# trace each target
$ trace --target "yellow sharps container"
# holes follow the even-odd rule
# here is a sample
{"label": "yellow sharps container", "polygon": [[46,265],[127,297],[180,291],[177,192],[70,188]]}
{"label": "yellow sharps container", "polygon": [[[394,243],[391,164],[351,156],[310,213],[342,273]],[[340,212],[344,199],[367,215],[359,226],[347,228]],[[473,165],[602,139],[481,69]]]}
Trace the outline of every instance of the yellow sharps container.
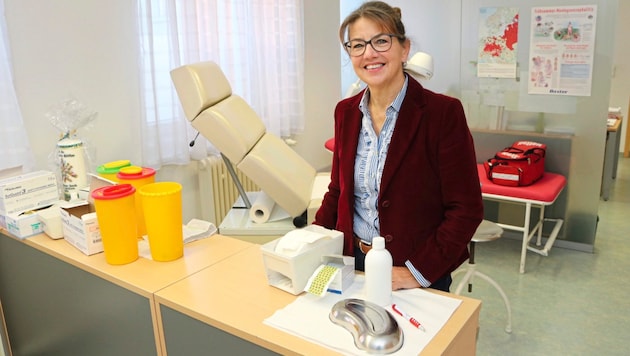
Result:
{"label": "yellow sharps container", "polygon": [[155,182],[155,176],[156,172],[154,169],[150,168],[134,166],[129,166],[125,167],[122,167],[117,174],[117,178],[118,182],[133,185],[136,189],[135,197],[136,213],[138,232],[138,237],[140,238],[147,234],[142,202],[142,197],[139,193],[139,189],[143,186]]}
{"label": "yellow sharps container", "polygon": [[157,182],[142,186],[139,190],[142,199],[143,209],[152,260],[159,261],[171,261],[179,258],[183,256],[183,236],[182,187],[179,183],[173,182]]}
{"label": "yellow sharps container", "polygon": [[135,205],[134,195],[136,190],[131,184],[120,184],[118,185],[108,186],[95,189],[91,194],[94,201],[97,219],[99,226],[106,261],[110,264],[115,265],[127,264],[136,260],[139,256],[138,247],[137,231]]}

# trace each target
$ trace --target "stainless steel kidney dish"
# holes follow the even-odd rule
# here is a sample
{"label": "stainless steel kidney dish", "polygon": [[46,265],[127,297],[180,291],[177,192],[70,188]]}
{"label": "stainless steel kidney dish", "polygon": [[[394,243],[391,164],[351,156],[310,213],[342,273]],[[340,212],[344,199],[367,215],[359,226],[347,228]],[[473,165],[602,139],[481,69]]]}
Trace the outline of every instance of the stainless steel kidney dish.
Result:
{"label": "stainless steel kidney dish", "polygon": [[385,354],[392,353],[398,350],[402,347],[404,338],[402,330],[396,321],[390,313],[382,307],[371,302],[359,299],[345,299],[336,303],[332,308],[329,315],[330,320],[334,323],[343,327],[351,333],[354,339],[355,345],[360,349],[369,353],[380,354]]}

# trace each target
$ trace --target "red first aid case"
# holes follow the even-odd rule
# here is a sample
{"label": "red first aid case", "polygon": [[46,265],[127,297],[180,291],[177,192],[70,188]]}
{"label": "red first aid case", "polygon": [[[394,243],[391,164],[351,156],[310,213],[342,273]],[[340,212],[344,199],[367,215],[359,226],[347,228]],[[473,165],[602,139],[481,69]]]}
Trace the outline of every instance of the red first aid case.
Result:
{"label": "red first aid case", "polygon": [[509,186],[527,186],[532,184],[542,177],[544,171],[546,148],[545,144],[532,141],[516,141],[512,145],[496,153],[494,157],[484,162],[484,166],[488,179],[497,184]]}

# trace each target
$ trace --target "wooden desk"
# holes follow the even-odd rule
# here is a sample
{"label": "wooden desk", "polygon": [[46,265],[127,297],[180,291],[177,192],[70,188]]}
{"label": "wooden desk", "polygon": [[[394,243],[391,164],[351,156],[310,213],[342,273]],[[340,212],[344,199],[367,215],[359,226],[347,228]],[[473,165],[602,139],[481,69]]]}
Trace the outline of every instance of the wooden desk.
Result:
{"label": "wooden desk", "polygon": [[[267,284],[260,246],[253,246],[157,292],[155,296],[163,328],[160,339],[165,342],[164,349],[171,355],[196,355],[207,354],[210,350],[218,354],[282,354],[311,355],[334,354],[331,350],[263,324],[264,319],[294,301],[296,297]],[[440,332],[423,351],[422,355],[475,355],[480,301],[464,297],[447,294],[451,297],[461,299],[462,303]]]}
{"label": "wooden desk", "polygon": [[186,244],[184,250],[184,257],[170,262],[157,262],[142,258],[127,265],[115,266],[107,264],[103,254],[86,256],[64,240],[53,240],[43,234],[22,240],[14,238],[3,229],[0,233],[0,298],[3,304],[8,335],[15,355],[55,354],[78,355],[162,355],[154,293],[252,245],[248,243],[222,236],[216,236]]}
{"label": "wooden desk", "polygon": [[622,124],[623,118],[619,117],[614,125],[608,126],[607,130],[606,143],[602,176],[601,197],[606,201],[608,200],[613,181],[616,177],[620,147]]}

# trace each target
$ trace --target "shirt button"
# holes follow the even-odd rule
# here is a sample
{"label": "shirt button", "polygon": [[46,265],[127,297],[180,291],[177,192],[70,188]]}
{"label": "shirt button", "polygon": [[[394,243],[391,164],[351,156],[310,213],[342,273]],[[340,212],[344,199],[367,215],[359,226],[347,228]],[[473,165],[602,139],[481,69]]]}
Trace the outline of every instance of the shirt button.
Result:
{"label": "shirt button", "polygon": [[383,200],[382,207],[384,208],[388,208],[390,206],[390,202],[389,200],[385,200],[384,202]]}
{"label": "shirt button", "polygon": [[392,242],[394,239],[395,238],[391,235],[388,235],[384,236],[385,241],[388,242]]}

